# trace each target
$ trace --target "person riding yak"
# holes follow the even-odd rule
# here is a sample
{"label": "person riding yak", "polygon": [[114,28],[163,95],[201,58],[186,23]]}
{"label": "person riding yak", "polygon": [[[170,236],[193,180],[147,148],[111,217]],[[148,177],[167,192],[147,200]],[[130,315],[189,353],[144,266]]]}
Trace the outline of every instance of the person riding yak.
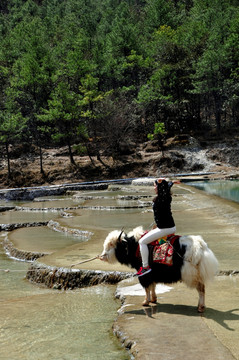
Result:
{"label": "person riding yak", "polygon": [[142,261],[142,266],[137,273],[137,276],[142,276],[150,272],[152,270],[149,266],[149,255],[148,244],[154,241],[175,233],[176,232],[176,228],[171,209],[171,203],[172,199],[171,192],[171,188],[174,183],[181,183],[178,181],[168,181],[164,178],[160,178],[154,181],[154,189],[156,193],[156,196],[153,201],[153,205],[154,219],[157,227],[153,229],[148,232],[139,240],[139,244]]}

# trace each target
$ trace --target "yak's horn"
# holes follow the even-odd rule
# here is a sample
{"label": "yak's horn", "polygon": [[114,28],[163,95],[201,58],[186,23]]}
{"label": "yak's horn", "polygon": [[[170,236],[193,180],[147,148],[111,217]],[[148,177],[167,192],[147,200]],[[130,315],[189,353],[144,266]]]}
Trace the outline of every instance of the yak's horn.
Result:
{"label": "yak's horn", "polygon": [[123,229],[122,229],[120,234],[118,238],[118,241],[122,241],[121,238],[122,233],[124,232]]}

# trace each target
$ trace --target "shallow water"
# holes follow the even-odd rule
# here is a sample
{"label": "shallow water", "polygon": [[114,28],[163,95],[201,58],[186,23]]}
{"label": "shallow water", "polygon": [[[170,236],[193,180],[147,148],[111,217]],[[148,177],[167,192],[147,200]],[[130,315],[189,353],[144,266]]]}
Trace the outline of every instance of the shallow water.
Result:
{"label": "shallow water", "polygon": [[152,221],[152,211],[144,212],[143,219],[142,217],[143,209],[125,209],[103,210],[79,209],[74,212],[75,217],[63,218],[58,218],[57,220],[61,225],[66,226],[72,228],[76,228],[88,230],[103,229],[108,229],[109,231],[113,229],[119,229],[124,228],[126,232],[126,230],[132,230],[132,228],[139,225],[139,216],[140,218],[140,225],[148,227]]}
{"label": "shallow water", "polygon": [[[110,332],[113,317],[116,311],[116,305],[112,301],[112,291],[108,288],[100,286],[100,289],[84,289],[80,291],[70,292],[66,292],[59,294],[48,294],[33,296],[15,301],[14,310],[10,303],[2,304],[0,312],[7,312],[12,309],[2,328],[2,337],[4,340],[1,345],[1,357],[12,359],[88,359],[125,359],[126,357],[121,353]],[[9,341],[14,342],[15,346],[9,352]],[[90,335],[93,331],[94,335],[94,342]]]}
{"label": "shallow water", "polygon": [[[127,351],[121,347],[117,339],[112,333],[112,326],[121,302],[114,299],[115,286],[107,286],[103,285],[71,291],[61,291],[42,288],[30,283],[24,279],[28,267],[27,263],[9,259],[2,250],[0,256],[0,268],[11,270],[7,273],[0,270],[0,316],[1,320],[0,329],[0,359],[8,360],[17,359],[37,360],[46,359],[67,359],[71,360],[82,359],[93,360],[97,359],[112,360],[130,359]],[[3,223],[18,222],[46,221],[57,218],[61,225],[82,230],[98,230],[118,227],[120,214],[120,226],[130,221],[137,226],[142,209],[114,210],[98,210],[86,209],[70,210],[71,217],[61,217],[59,211],[30,211],[31,207],[40,210],[52,207],[57,208],[72,207],[78,204],[91,207],[100,204],[116,206],[120,203],[124,206],[135,205],[139,201],[130,201],[122,199],[117,199],[117,195],[124,195],[125,191],[107,191],[87,194],[99,196],[100,199],[85,200],[79,199],[40,199],[36,201],[18,204],[18,205],[29,208],[29,211],[9,211],[1,215]],[[77,237],[63,234],[52,230],[47,227],[37,227],[35,228],[23,228],[12,231],[8,236],[14,243],[25,250],[52,252],[82,241]],[[146,221],[151,221],[151,213]],[[109,212],[112,214],[109,225]],[[130,193],[127,188],[126,194]],[[3,240],[5,235],[1,234]]]}
{"label": "shallow water", "polygon": [[120,305],[119,301],[114,300],[115,286],[98,286],[71,291],[60,291],[41,288],[26,281],[24,277],[28,264],[7,258],[5,254],[1,251],[0,256],[1,269],[9,269],[8,274],[0,270],[0,349],[0,359],[9,360],[15,359],[34,360],[48,359],[55,360],[63,359],[72,360],[78,359],[89,360],[93,359],[118,360],[130,359],[128,353],[120,347],[119,343],[112,333],[112,325]]}
{"label": "shallow water", "polygon": [[34,211],[20,211],[10,210],[12,211],[7,211],[0,213],[0,224],[11,224],[16,223],[37,222],[46,222],[59,216],[59,212],[47,211],[49,212],[38,211],[40,212]]}
{"label": "shallow water", "polygon": [[57,208],[76,207],[84,203],[85,199],[70,199],[68,196],[64,198],[53,199],[55,198],[50,198],[38,199],[34,201],[20,204],[23,207],[33,208],[38,209],[36,208],[43,209],[52,208],[59,209]]}
{"label": "shallow water", "polygon": [[188,183],[188,184],[205,191],[210,194],[216,195],[226,199],[234,201],[239,202],[239,180],[227,180],[223,181],[206,181],[192,182]]}
{"label": "shallow water", "polygon": [[74,236],[59,232],[54,231],[49,228],[45,226],[43,227],[37,227],[23,228],[12,231],[8,237],[10,241],[13,241],[17,248],[19,243],[19,249],[24,249],[25,251],[40,252],[47,252],[47,253],[62,249],[68,246],[84,241],[81,237]]}

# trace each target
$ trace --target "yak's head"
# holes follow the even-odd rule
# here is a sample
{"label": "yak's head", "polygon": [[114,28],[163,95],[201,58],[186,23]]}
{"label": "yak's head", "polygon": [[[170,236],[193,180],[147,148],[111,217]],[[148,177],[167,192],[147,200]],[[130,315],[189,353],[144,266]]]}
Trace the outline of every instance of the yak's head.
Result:
{"label": "yak's head", "polygon": [[125,234],[123,231],[115,230],[111,232],[110,232],[106,238],[103,245],[103,251],[101,255],[100,254],[100,258],[102,261],[106,261],[110,263],[113,263],[117,261],[115,254],[115,250],[118,241],[123,241]]}
{"label": "yak's head", "polygon": [[103,261],[106,261],[110,263],[113,263],[117,261],[115,253],[115,250],[118,242],[122,243],[127,242],[126,237],[134,236],[135,240],[138,241],[143,234],[144,232],[143,228],[141,226],[136,228],[132,231],[126,235],[124,231],[116,230],[113,231],[109,233],[104,242],[103,249],[103,251],[99,258]]}

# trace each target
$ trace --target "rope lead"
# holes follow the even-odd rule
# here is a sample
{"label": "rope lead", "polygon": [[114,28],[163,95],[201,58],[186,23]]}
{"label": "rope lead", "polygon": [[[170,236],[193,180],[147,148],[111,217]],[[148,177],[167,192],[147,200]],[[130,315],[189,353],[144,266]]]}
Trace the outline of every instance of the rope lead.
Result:
{"label": "rope lead", "polygon": [[71,268],[77,265],[92,261],[96,259],[100,259],[99,258],[100,255],[98,255],[94,257],[93,258],[82,261],[75,264],[73,264],[69,267]]}

